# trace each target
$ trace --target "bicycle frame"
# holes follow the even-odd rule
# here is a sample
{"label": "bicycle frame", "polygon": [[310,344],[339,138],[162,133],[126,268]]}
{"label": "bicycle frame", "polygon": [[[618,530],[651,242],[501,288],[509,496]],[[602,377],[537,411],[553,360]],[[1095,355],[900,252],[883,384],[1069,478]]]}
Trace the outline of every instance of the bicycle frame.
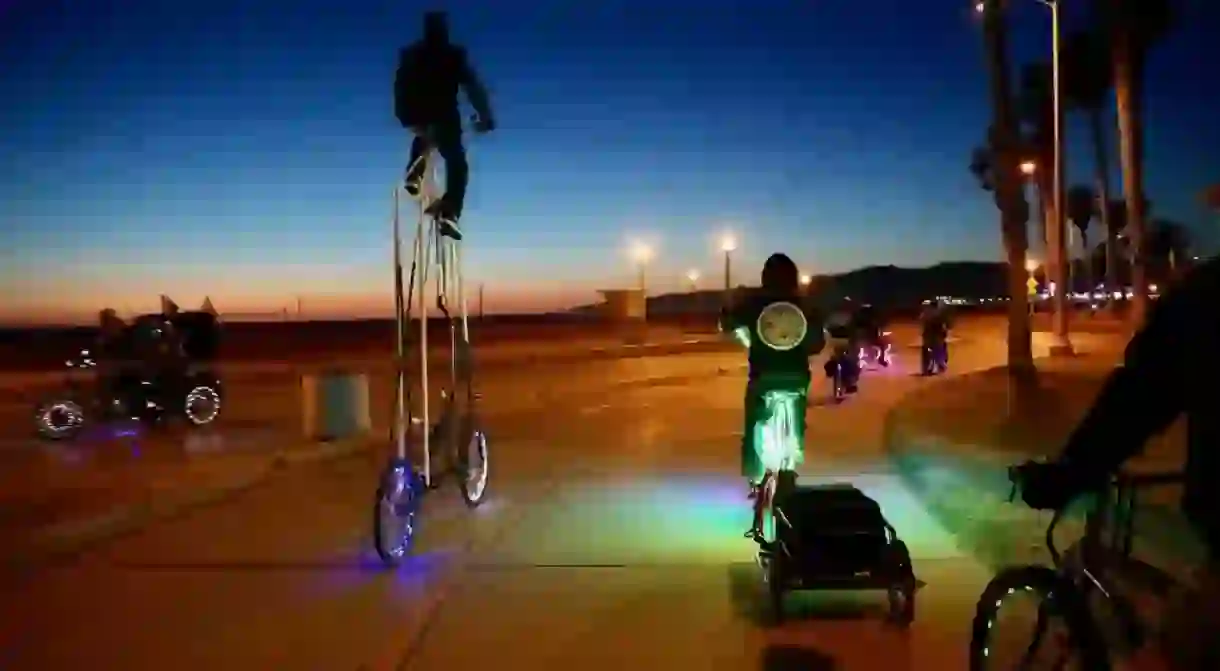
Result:
{"label": "bicycle frame", "polygon": [[[763,452],[759,456],[765,467],[763,479],[760,483],[755,503],[754,522],[750,533],[758,540],[763,533],[763,517],[767,510],[774,510],[773,503],[779,492],[779,481],[783,472],[792,473],[795,467],[800,448],[796,434],[796,401],[800,398],[800,394],[778,391],[771,391],[764,395],[764,401],[768,407],[769,417],[762,427],[753,427],[754,431],[762,434],[755,437],[756,448]],[[765,453],[774,451],[770,458]]]}
{"label": "bicycle frame", "polygon": [[[469,348],[470,339],[467,304],[463,283],[461,243],[440,234],[436,221],[425,212],[442,193],[436,171],[438,162],[435,148],[430,147],[407,171],[413,170],[422,160],[424,167],[419,200],[418,216],[413,244],[410,278],[404,294],[401,234],[399,185],[394,187],[393,258],[395,277],[396,351],[398,362],[394,433],[398,460],[407,460],[406,439],[407,426],[417,422],[410,415],[409,393],[405,382],[406,333],[415,292],[417,271],[419,279],[417,307],[419,313],[420,385],[421,391],[419,423],[423,425],[422,438],[423,479],[426,486],[433,485],[431,433],[433,424],[429,397],[428,320],[426,297],[431,265],[435,262],[438,274],[434,281],[437,308],[449,323],[449,392],[440,417],[445,418],[456,394],[460,361],[462,373],[468,382],[472,376]],[[450,314],[449,296],[457,293],[459,315]],[[474,399],[473,384],[467,384],[469,400]],[[451,431],[456,429],[453,422],[447,422]],[[460,340],[457,323],[460,319]]]}
{"label": "bicycle frame", "polygon": [[[1180,471],[1140,475],[1119,475],[1113,478],[1086,514],[1085,535],[1061,553],[1056,549],[1053,536],[1064,511],[1056,511],[1046,533],[1046,544],[1054,565],[1061,577],[1084,595],[1095,589],[1118,622],[1122,643],[1132,650],[1142,647],[1149,629],[1130,600],[1121,594],[1110,574],[1114,567],[1101,565],[1110,560],[1124,561],[1130,558],[1134,533],[1135,493],[1136,489],[1180,483],[1184,477]],[[1103,543],[1107,522],[1113,523],[1109,536],[1109,544]]]}

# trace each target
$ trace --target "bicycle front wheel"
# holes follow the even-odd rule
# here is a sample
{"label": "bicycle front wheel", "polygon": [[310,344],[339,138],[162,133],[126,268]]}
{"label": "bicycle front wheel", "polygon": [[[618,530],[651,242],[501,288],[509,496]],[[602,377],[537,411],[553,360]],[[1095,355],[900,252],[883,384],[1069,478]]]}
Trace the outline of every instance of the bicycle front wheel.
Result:
{"label": "bicycle front wheel", "polygon": [[[1042,566],[1026,566],[1005,569],[989,582],[978,602],[973,622],[968,667],[972,671],[989,671],[993,669],[1053,669],[1057,671],[1074,668],[1090,671],[1111,671],[1111,665],[1104,642],[1080,592],[1053,569]],[[994,659],[994,636],[1002,605],[1011,597],[1023,593],[1032,595],[1037,603],[1037,613],[1030,642],[1021,652],[1018,664]]]}

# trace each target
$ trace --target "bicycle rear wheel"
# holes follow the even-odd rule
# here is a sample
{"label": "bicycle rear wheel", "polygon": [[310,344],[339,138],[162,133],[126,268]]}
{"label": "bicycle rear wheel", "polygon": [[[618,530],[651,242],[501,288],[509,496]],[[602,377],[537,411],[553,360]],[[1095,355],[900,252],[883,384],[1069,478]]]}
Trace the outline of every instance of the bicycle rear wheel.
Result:
{"label": "bicycle rear wheel", "polygon": [[[1089,671],[1111,671],[1111,665],[1105,644],[1082,596],[1077,589],[1054,570],[1043,566],[1025,566],[1005,569],[989,582],[978,601],[973,622],[969,656],[969,670],[976,671],[1015,667],[990,659],[994,629],[1001,607],[1007,597],[1023,592],[1033,593],[1039,604],[1032,639],[1016,668],[1030,670],[1048,668],[1058,671],[1069,668],[1077,668]],[[1050,637],[1063,644],[1060,650],[1052,650],[1051,656],[1054,661],[1050,666],[1035,663],[1035,657],[1048,632],[1056,622],[1067,634],[1063,637]],[[1074,657],[1075,666],[1068,665]]]}
{"label": "bicycle rear wheel", "polygon": [[488,459],[488,435],[471,419],[472,425],[466,433],[467,440],[458,448],[460,452],[459,457],[460,462],[459,475],[461,476],[460,487],[463,500],[468,507],[474,508],[480,505],[485,498],[489,480]]}

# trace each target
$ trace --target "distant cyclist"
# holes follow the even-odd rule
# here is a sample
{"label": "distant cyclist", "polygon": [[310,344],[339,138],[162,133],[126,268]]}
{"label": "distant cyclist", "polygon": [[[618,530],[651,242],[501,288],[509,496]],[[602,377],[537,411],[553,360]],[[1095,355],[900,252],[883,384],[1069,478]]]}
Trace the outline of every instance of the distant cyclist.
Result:
{"label": "distant cyclist", "polygon": [[[947,366],[949,357],[948,346],[948,338],[951,327],[951,320],[947,306],[939,299],[938,299],[926,305],[920,315],[921,339],[926,357],[939,352],[941,361]],[[928,367],[924,365],[925,373]]]}
{"label": "distant cyclist", "polygon": [[795,444],[803,447],[806,401],[811,377],[809,358],[819,353],[825,345],[822,321],[807,306],[800,291],[798,267],[785,254],[774,254],[765,262],[759,290],[721,316],[721,329],[726,332],[743,332],[749,348],[749,374],[745,397],[745,425],[741,448],[742,475],[748,479],[752,494],[768,468],[776,469],[778,465],[765,463],[759,431],[770,418],[768,395],[778,392],[793,399],[791,411],[795,417]]}
{"label": "distant cyclist", "polygon": [[1134,669],[1220,670],[1220,414],[1217,410],[1220,388],[1220,256],[1201,264],[1156,302],[1144,327],[1129,341],[1122,364],[1109,376],[1090,411],[1073,433],[1057,460],[1050,463],[1027,463],[1021,468],[1025,503],[1037,509],[1060,509],[1082,493],[1102,487],[1127,459],[1139,453],[1150,438],[1166,429],[1181,414],[1187,421],[1187,448],[1182,511],[1207,549],[1207,557],[1192,581],[1170,603],[1164,618],[1159,644],[1143,652]]}
{"label": "distant cyclist", "polygon": [[401,124],[415,134],[411,148],[411,157],[406,179],[406,189],[414,198],[419,195],[424,174],[424,164],[419,159],[433,146],[444,160],[446,168],[446,188],[443,196],[430,206],[428,213],[436,218],[442,234],[460,240],[462,236],[458,223],[462,213],[468,181],[469,168],[462,140],[462,127],[458,101],[458,90],[463,89],[476,113],[475,131],[480,133],[494,130],[495,124],[487,93],[470,63],[465,48],[451,43],[446,15],[441,12],[429,12],[424,15],[424,34],[421,40],[400,51],[394,86],[395,115]]}
{"label": "distant cyclist", "polygon": [[831,356],[825,361],[824,372],[828,378],[834,378],[836,374],[835,366],[839,365],[845,392],[853,394],[857,392],[860,373],[859,351],[861,334],[857,318],[858,306],[849,301],[845,301],[827,316],[825,329],[831,349]]}

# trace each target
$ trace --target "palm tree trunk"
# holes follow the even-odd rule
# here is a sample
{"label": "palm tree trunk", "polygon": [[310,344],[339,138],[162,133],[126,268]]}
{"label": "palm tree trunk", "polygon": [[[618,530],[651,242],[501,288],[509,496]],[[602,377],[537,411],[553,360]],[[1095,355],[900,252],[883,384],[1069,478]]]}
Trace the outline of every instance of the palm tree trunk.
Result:
{"label": "palm tree trunk", "polygon": [[1012,397],[1023,398],[1027,385],[1021,383],[1032,379],[1034,373],[1028,300],[1025,283],[1026,277],[1025,263],[1028,246],[1028,208],[1020,189],[1019,172],[1017,168],[1017,128],[1011,92],[1011,77],[1007,48],[1006,24],[998,0],[984,0],[983,27],[986,62],[989,72],[990,96],[993,110],[992,143],[996,158],[994,169],[996,197],[1001,214],[1001,232],[1008,268],[1008,336],[1007,340],[1008,368],[1016,392]]}
{"label": "palm tree trunk", "polygon": [[[1117,250],[1117,231],[1112,230],[1109,219],[1110,185],[1110,165],[1101,109],[1093,109],[1089,115],[1089,119],[1095,158],[1095,166],[1099,199],[1099,209],[1098,213],[1105,238],[1105,289],[1107,305],[1116,308],[1119,303],[1113,299],[1113,292],[1119,290]],[[1090,264],[1092,258],[1090,251]]]}
{"label": "palm tree trunk", "polygon": [[1142,324],[1147,312],[1149,299],[1148,294],[1146,246],[1146,229],[1143,210],[1142,171],[1142,135],[1139,76],[1135,70],[1130,35],[1119,35],[1115,48],[1115,94],[1120,136],[1120,156],[1123,172],[1123,181],[1128,223],[1128,234],[1131,246],[1132,284],[1133,298],[1131,322],[1136,325]]}
{"label": "palm tree trunk", "polygon": [[1095,289],[1093,278],[1092,262],[1087,231],[1078,229],[1080,234],[1081,246],[1084,251],[1080,272],[1081,280],[1085,292],[1088,297],[1087,303],[1091,313],[1093,309],[1093,297]]}

